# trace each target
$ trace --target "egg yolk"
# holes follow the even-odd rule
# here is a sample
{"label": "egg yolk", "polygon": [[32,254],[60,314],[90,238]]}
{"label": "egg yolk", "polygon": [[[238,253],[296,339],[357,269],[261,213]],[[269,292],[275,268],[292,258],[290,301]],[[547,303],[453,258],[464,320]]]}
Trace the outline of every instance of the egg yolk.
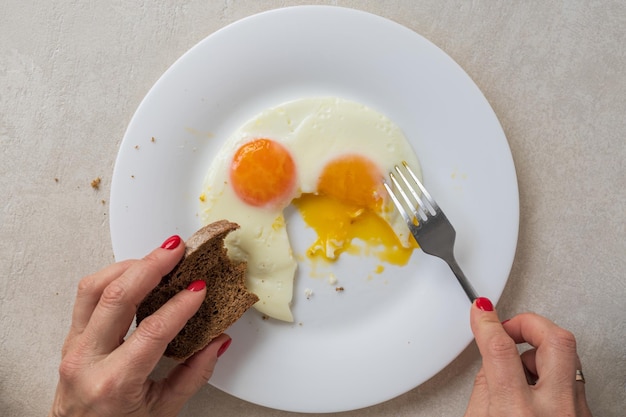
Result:
{"label": "egg yolk", "polygon": [[359,155],[349,155],[334,160],[327,164],[322,173],[318,182],[317,188],[318,194],[329,196],[346,203],[361,207],[379,211],[382,206],[382,193],[384,189],[380,180],[383,176],[375,164],[371,161]]}
{"label": "egg yolk", "polygon": [[363,251],[352,242],[357,239],[365,243],[367,254],[371,254],[388,263],[399,265],[406,265],[414,248],[405,248],[389,224],[381,217],[383,209],[381,174],[376,165],[368,159],[358,155],[352,155],[334,160],[326,166],[319,180],[317,192],[304,194],[293,202],[307,224],[315,230],[318,237],[316,241],[309,249],[307,255],[313,258],[320,256],[326,260],[335,261],[342,252],[358,254]]}
{"label": "egg yolk", "polygon": [[296,173],[295,164],[288,150],[278,142],[265,138],[260,138],[242,145],[236,152],[231,163],[230,176],[233,188],[238,197],[249,205],[261,207],[266,206],[274,207],[285,203],[291,198],[296,181]]}

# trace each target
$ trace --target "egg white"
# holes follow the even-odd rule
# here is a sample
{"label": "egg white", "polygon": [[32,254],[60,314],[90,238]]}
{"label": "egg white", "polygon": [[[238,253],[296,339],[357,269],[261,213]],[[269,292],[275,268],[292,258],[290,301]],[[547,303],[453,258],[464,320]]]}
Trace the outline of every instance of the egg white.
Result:
{"label": "egg white", "polygon": [[[279,142],[290,151],[297,170],[296,189],[292,198],[297,198],[303,193],[314,193],[321,173],[327,163],[333,159],[346,154],[360,154],[377,164],[383,175],[392,170],[394,166],[404,160],[420,175],[421,171],[418,159],[402,132],[389,118],[361,104],[336,97],[322,97],[295,100],[264,111],[244,124],[227,139],[211,164],[203,188],[201,207],[201,219],[206,224],[221,219],[226,219],[240,224],[240,229],[229,234],[225,241],[229,256],[234,260],[248,262],[246,287],[260,298],[254,307],[267,316],[286,321],[293,321],[290,306],[293,294],[293,280],[297,265],[292,252],[282,211],[286,207],[262,208],[248,205],[237,196],[230,185],[229,170],[233,156],[240,146],[254,139],[267,138]],[[381,214],[399,237],[404,247],[410,247],[408,230],[402,219],[395,210],[386,210]]]}

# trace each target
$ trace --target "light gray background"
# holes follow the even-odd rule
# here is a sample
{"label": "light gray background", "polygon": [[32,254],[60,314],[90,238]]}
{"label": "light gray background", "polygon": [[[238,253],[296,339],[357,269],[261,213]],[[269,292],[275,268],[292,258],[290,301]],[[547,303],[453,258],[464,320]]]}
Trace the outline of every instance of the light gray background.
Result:
{"label": "light gray background", "polygon": [[[0,243],[0,416],[34,416],[47,414],[55,388],[62,341],[67,332],[76,284],[80,277],[113,262],[108,223],[110,181],[117,151],[127,124],[146,92],[166,69],[190,47],[224,25],[260,11],[306,2],[292,1],[140,1],[5,0],[0,3],[0,189],[2,201]],[[626,406],[625,288],[626,128],[626,3],[619,1],[501,1],[369,1],[308,2],[353,7],[391,18],[425,36],[454,58],[478,84],[498,115],[511,147],[519,179],[521,210],[519,245],[511,276],[498,307],[502,319],[529,310],[543,314],[577,334],[579,353],[584,364],[589,402],[596,416],[621,416]],[[449,366],[425,384],[389,402],[341,416],[462,416],[481,360],[473,343]],[[207,386],[191,400],[182,416],[281,416],[289,414],[249,404]],[[90,181],[102,177],[100,191],[93,190]]]}

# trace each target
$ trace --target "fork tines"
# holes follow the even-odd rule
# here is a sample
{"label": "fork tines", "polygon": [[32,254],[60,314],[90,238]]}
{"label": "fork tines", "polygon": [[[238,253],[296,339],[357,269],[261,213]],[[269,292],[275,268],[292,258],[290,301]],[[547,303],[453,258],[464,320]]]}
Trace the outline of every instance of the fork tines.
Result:
{"label": "fork tines", "polygon": [[[406,162],[402,160],[402,166],[408,175],[406,175],[398,165],[394,166],[397,176],[391,171],[389,175],[394,187],[401,196],[403,201],[398,198],[397,195],[385,180],[384,185],[387,190],[389,195],[396,206],[407,223],[415,225],[415,220],[420,221],[426,221],[429,216],[433,216],[440,210],[438,205],[430,195]],[[419,191],[420,195],[416,190],[416,186]]]}

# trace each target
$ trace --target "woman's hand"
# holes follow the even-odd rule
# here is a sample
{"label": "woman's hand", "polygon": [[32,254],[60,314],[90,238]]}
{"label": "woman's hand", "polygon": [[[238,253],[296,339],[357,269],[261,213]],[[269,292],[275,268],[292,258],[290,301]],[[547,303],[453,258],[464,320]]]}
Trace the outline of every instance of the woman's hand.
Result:
{"label": "woman's hand", "polygon": [[[577,380],[577,370],[581,370],[581,363],[576,351],[576,342],[573,335],[545,318],[531,313],[521,314],[501,324],[491,302],[485,298],[478,298],[472,306],[470,316],[472,330],[483,359],[483,366],[476,377],[474,387],[465,416],[469,417],[534,416],[555,416],[590,417],[591,413],[586,403],[584,382]],[[525,342],[534,347],[520,355],[515,345]]]}
{"label": "woman's hand", "polygon": [[199,308],[205,296],[204,282],[197,281],[171,299],[150,317],[146,318],[125,341],[124,338],[132,322],[138,305],[143,299],[177,263],[185,252],[179,236],[173,236],[143,259],[117,263],[83,279],[79,285],[72,317],[71,327],[62,350],[62,360],[59,370],[60,378],[50,416],[175,416],[187,400],[211,378],[218,356],[230,345],[230,338],[224,334],[214,340],[205,348],[174,368],[163,381],[151,381],[149,376],[169,343]]}

